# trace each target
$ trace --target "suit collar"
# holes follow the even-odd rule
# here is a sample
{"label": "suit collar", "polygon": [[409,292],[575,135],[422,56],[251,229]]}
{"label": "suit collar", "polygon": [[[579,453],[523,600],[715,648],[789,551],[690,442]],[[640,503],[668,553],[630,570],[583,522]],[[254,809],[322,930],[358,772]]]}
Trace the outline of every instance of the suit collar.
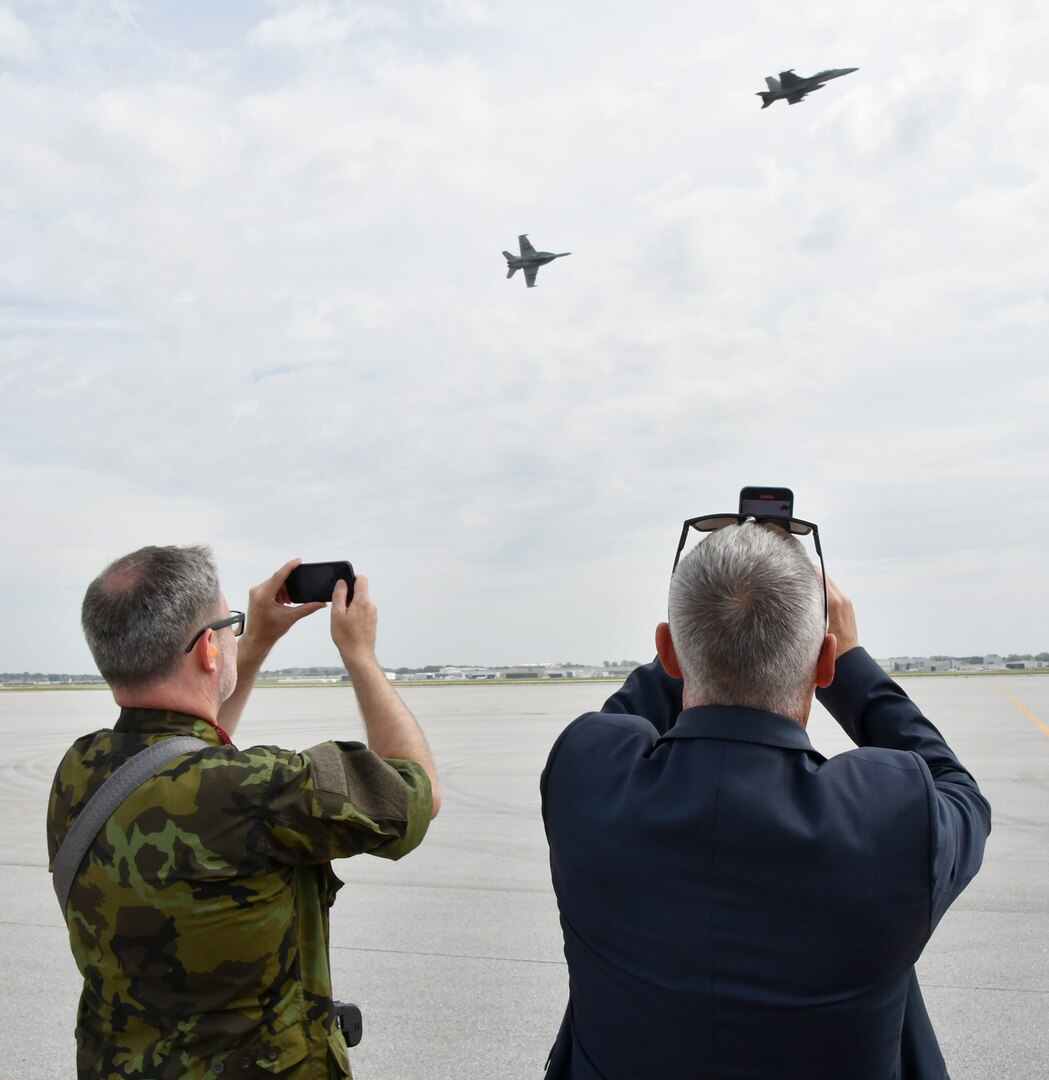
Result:
{"label": "suit collar", "polygon": [[658,741],[688,738],[708,738],[761,744],[816,753],[806,732],[796,720],[780,715],[745,707],[711,705],[691,708],[682,711],[674,725]]}

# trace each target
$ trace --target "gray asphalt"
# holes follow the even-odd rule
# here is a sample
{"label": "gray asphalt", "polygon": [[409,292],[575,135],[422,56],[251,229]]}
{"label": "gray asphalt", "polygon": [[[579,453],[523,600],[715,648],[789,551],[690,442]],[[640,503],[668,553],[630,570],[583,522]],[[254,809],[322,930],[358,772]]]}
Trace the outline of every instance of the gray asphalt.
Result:
{"label": "gray asphalt", "polygon": [[[333,912],[332,964],[337,991],[365,1009],[365,1039],[353,1056],[357,1080],[537,1080],[564,1007],[567,980],[538,807],[538,777],[552,740],[569,719],[602,701],[608,686],[408,688],[404,696],[424,724],[442,770],[446,804],[423,847],[397,865],[366,858],[336,864],[346,883]],[[903,686],[942,730],[994,806],[994,826],[982,872],[945,917],[918,966],[925,996],[954,1080],[1049,1077],[1049,876],[1049,678],[1033,676],[937,676],[904,680]],[[0,997],[4,1017],[0,1037],[0,1080],[38,1080],[73,1077],[73,1027],[79,984],[46,868],[43,840],[44,807],[55,764],[74,736],[113,722],[113,705],[104,692],[0,694],[0,725],[8,750],[0,775],[3,828],[0,838]],[[258,690],[238,733],[238,742],[306,747],[326,737],[354,737],[357,729],[348,690]],[[818,708],[809,727],[814,742],[827,755],[847,748],[849,743]]]}

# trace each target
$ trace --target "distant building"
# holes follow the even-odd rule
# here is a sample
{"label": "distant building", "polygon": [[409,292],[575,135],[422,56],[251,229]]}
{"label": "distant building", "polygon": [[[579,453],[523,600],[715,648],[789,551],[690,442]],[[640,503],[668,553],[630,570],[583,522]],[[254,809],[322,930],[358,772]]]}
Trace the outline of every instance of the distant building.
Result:
{"label": "distant building", "polygon": [[518,667],[503,669],[499,672],[499,677],[509,680],[531,679],[534,680],[544,677],[545,673],[537,666],[531,667]]}
{"label": "distant building", "polygon": [[932,659],[925,657],[902,657],[898,658],[890,658],[888,672],[893,673],[913,672],[918,673],[928,673],[952,671],[957,669],[957,663],[953,658],[939,659]]}
{"label": "distant building", "polygon": [[877,661],[887,673],[939,673],[946,672],[969,673],[979,673],[1010,670],[1033,670],[1049,668],[1049,662],[1035,659],[1007,660],[997,653],[983,656],[974,656],[963,658],[894,657],[887,660]]}
{"label": "distant building", "polygon": [[498,667],[464,666],[447,666],[435,671],[402,672],[390,677],[410,681],[435,680],[474,681],[525,681],[584,679],[625,679],[633,668],[629,667],[583,666],[571,664],[549,664],[542,663],[503,666]]}

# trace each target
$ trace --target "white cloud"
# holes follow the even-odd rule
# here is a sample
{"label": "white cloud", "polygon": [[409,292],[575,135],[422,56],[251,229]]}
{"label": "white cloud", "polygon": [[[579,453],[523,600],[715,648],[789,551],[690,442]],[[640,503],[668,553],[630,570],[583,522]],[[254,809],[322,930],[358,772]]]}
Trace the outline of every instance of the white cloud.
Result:
{"label": "white cloud", "polygon": [[[204,496],[175,497],[144,484],[115,479],[111,473],[84,468],[71,461],[28,465],[0,456],[0,489],[3,493],[5,527],[0,532],[0,557],[6,614],[0,633],[0,669],[89,672],[95,669],[79,632],[79,607],[87,584],[111,559],[145,544],[212,542],[221,550],[229,517],[223,509]],[[52,422],[61,424],[61,414],[56,414]]]}
{"label": "white cloud", "polygon": [[[114,513],[98,517],[96,549],[143,505],[157,532],[169,503],[194,540],[213,536],[233,588],[241,592],[289,555],[352,558],[383,596],[388,663],[459,659],[553,656],[547,642],[581,660],[646,651],[681,518],[730,506],[743,482],[792,483],[800,511],[823,524],[828,553],[876,604],[884,565],[912,586],[937,550],[959,576],[976,509],[1000,520],[1022,501],[1032,531],[1049,525],[1049,501],[1031,490],[1045,460],[1046,186],[1036,155],[1046,121],[1037,76],[1045,40],[1022,3],[996,22],[975,6],[894,4],[867,15],[749,5],[711,17],[684,3],[620,16],[592,6],[423,5],[394,7],[287,3],[175,18],[150,7],[19,10],[41,51],[0,81],[0,246],[19,255],[0,264],[0,449],[16,489],[31,491],[39,469],[56,469],[65,487],[101,486]],[[760,110],[753,94],[767,71],[859,63],[860,69],[796,106]],[[540,247],[574,252],[540,271],[538,290],[506,279],[501,253],[525,230]],[[981,608],[940,617],[929,607],[928,627],[983,649]],[[1026,598],[1003,589],[994,616],[1042,649]],[[46,553],[57,531],[22,495],[23,544]],[[1001,555],[1021,578],[1027,549],[1001,535]]]}
{"label": "white cloud", "polygon": [[37,57],[38,51],[35,39],[27,24],[10,8],[3,6],[0,10],[0,58],[19,63],[30,62]]}
{"label": "white cloud", "polygon": [[251,32],[251,40],[259,45],[306,51],[339,47],[359,31],[399,27],[405,24],[405,16],[393,5],[356,3],[349,0],[279,0],[273,6],[277,9],[276,13],[259,23]]}

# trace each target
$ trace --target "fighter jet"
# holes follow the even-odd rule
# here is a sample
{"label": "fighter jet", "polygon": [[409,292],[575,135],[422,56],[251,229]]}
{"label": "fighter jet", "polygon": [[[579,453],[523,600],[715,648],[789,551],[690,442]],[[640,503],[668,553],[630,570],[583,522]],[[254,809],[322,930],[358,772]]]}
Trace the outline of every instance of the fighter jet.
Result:
{"label": "fighter jet", "polygon": [[785,98],[792,105],[801,101],[807,94],[824,86],[827,81],[849,74],[860,69],[856,68],[846,68],[842,69],[828,69],[810,77],[797,76],[792,69],[781,72],[778,79],[772,76],[766,77],[768,91],[756,93],[763,99],[762,109],[766,108],[774,102]]}
{"label": "fighter jet", "polygon": [[557,258],[567,256],[570,252],[563,253],[537,252],[527,238],[527,234],[520,234],[519,239],[520,256],[515,256],[504,249],[503,254],[507,261],[508,268],[507,279],[512,278],[517,269],[524,269],[527,288],[535,287],[537,274],[539,267]]}

